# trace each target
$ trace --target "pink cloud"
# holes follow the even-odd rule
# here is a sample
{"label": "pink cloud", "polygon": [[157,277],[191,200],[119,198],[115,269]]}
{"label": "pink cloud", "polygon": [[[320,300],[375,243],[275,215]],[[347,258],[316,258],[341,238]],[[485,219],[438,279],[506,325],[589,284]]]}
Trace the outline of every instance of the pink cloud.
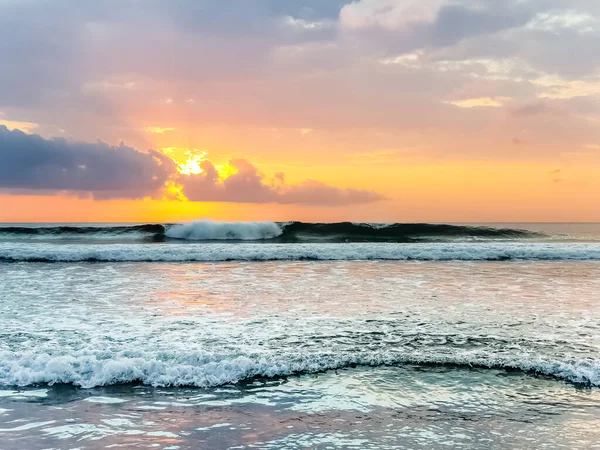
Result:
{"label": "pink cloud", "polygon": [[182,192],[191,201],[257,203],[299,204],[331,206],[370,203],[383,200],[382,196],[376,192],[368,190],[348,189],[337,188],[315,180],[307,180],[299,184],[286,184],[284,174],[278,172],[271,181],[258,171],[254,165],[243,159],[232,159],[229,164],[236,169],[236,173],[224,179],[220,179],[217,170],[210,161],[204,161],[201,166],[203,173],[191,175],[181,175],[177,180],[183,187]]}

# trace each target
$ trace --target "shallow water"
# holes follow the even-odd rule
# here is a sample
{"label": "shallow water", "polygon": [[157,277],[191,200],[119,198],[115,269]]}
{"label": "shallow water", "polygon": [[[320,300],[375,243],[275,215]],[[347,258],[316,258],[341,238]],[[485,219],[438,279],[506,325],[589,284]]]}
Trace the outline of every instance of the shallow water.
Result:
{"label": "shallow water", "polygon": [[600,263],[591,261],[423,262],[371,261],[156,263],[0,263],[0,316],[0,448],[97,448],[106,446],[176,448],[460,448],[591,448],[599,442],[600,386]]}
{"label": "shallow water", "polygon": [[171,388],[154,388],[140,385],[116,386],[83,390],[65,386],[30,390],[3,391],[2,403],[4,424],[0,434],[4,448],[168,448],[446,448],[595,448],[600,438],[600,396],[597,390],[577,388],[545,378],[527,376],[522,373],[492,370],[407,365],[396,367],[358,368],[272,380],[261,380],[209,389]]}

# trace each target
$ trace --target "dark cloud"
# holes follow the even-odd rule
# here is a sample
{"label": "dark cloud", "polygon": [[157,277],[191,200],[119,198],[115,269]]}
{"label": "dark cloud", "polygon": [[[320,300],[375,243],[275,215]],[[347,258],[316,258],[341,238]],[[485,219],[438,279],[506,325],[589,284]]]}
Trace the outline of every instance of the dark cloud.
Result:
{"label": "dark cloud", "polygon": [[284,174],[279,173],[271,180],[266,179],[251,163],[242,159],[233,159],[230,163],[238,172],[224,180],[220,180],[214,165],[208,161],[204,161],[201,167],[204,172],[194,175],[181,176],[178,181],[183,187],[183,193],[190,201],[223,202],[261,203],[298,204],[331,206],[359,204],[375,202],[384,198],[374,191],[335,188],[314,180],[308,180],[302,183],[294,185],[285,184]]}
{"label": "dark cloud", "polygon": [[0,125],[0,188],[24,190],[25,189],[51,191],[71,191],[89,193],[98,199],[121,198],[141,198],[160,194],[165,184],[176,172],[176,165],[171,159],[160,153],[152,150],[148,153],[143,153],[124,145],[114,147],[101,142],[93,143],[69,142],[63,139],[45,139],[38,135],[29,135],[17,130],[11,131]]}

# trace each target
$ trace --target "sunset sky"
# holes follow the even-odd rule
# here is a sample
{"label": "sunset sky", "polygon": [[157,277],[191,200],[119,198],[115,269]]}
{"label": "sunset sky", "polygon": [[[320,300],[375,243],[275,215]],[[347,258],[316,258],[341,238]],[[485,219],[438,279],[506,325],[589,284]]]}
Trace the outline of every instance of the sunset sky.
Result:
{"label": "sunset sky", "polygon": [[0,222],[99,222],[184,221],[194,219],[407,222],[600,221],[600,0],[151,0],[0,0]]}

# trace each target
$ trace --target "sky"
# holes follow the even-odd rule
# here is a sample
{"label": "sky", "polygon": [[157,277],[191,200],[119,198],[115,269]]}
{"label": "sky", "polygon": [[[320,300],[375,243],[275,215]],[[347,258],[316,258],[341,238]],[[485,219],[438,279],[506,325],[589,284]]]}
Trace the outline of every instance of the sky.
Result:
{"label": "sky", "polygon": [[593,0],[0,0],[0,222],[175,222],[195,219],[405,222],[541,222],[600,221],[600,1]]}

